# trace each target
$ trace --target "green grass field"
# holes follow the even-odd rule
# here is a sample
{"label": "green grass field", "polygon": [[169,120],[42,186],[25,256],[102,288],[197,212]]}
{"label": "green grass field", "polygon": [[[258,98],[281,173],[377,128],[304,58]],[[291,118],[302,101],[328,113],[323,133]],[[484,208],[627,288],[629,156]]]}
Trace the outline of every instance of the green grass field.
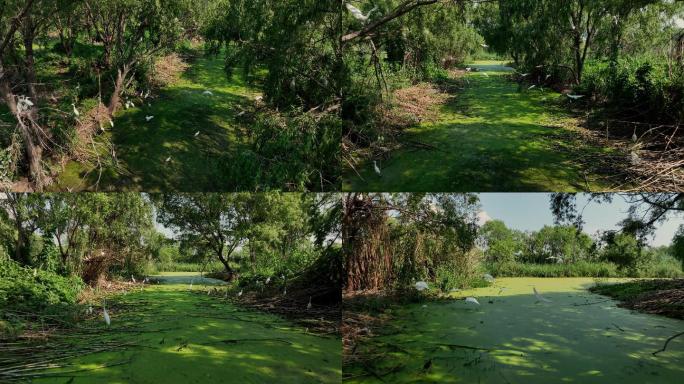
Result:
{"label": "green grass field", "polygon": [[[107,163],[102,174],[94,170],[94,164],[85,164],[73,161],[68,164],[53,188],[60,190],[68,189],[75,190],[92,189],[99,178],[99,190],[190,191],[229,191],[239,181],[226,179],[226,170],[248,143],[247,132],[240,125],[236,118],[246,104],[251,104],[258,91],[246,83],[244,78],[236,74],[228,79],[225,73],[223,56],[214,57],[197,58],[177,82],[163,89],[149,101],[149,105],[138,105],[134,108],[123,109],[116,115],[114,129],[108,129],[106,135],[113,143],[116,150],[116,165],[109,154],[102,154]],[[204,90],[212,91],[213,96],[203,95]],[[155,116],[150,122],[146,122],[145,116]]]}
{"label": "green grass field", "polygon": [[346,171],[344,190],[375,191],[508,191],[557,191],[602,190],[606,187],[601,181],[601,176],[584,169],[573,160],[576,155],[609,150],[587,146],[570,130],[563,127],[575,125],[577,121],[554,102],[563,96],[550,91],[520,87],[504,77],[511,70],[494,61],[480,61],[469,65],[481,69],[466,76],[468,84],[463,92],[456,95],[453,101],[442,107],[438,121],[421,124],[405,131],[404,140],[424,143],[440,148],[436,150],[403,149],[393,153],[389,160],[378,164],[382,169],[382,176],[375,175],[372,162],[358,167],[363,180],[352,171]]}

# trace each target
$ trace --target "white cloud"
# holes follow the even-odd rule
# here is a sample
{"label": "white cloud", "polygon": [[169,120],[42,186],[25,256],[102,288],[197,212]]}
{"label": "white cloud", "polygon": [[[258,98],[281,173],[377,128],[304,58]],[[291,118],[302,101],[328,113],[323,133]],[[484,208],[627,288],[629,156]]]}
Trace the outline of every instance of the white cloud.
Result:
{"label": "white cloud", "polygon": [[488,214],[486,211],[481,211],[477,213],[478,225],[481,226],[485,224],[487,222],[492,220],[492,219]]}

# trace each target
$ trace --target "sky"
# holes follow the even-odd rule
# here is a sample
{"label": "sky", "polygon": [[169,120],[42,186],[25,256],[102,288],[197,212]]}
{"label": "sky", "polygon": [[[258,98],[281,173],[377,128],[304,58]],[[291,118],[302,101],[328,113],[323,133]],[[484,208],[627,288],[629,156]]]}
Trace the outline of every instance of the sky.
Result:
{"label": "sky", "polygon": [[[553,225],[553,218],[550,208],[549,194],[543,193],[484,193],[479,194],[482,207],[479,217],[481,223],[489,219],[503,220],[509,228],[531,231],[539,230],[545,225]],[[606,203],[602,204],[592,203],[587,206],[584,211],[584,231],[589,234],[593,234],[598,230],[617,229],[616,224],[627,216],[628,204],[619,197],[610,204]],[[669,245],[675,233],[680,225],[684,224],[684,217],[672,215],[667,221],[657,227],[654,238],[650,238],[650,245],[654,246]],[[578,198],[578,208],[583,207],[587,200],[581,194]]]}

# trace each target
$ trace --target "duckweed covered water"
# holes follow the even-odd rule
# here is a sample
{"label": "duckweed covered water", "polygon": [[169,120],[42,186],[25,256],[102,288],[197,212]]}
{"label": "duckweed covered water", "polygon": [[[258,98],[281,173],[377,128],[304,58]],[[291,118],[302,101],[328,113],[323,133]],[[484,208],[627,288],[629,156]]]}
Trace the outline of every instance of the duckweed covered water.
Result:
{"label": "duckweed covered water", "polygon": [[404,141],[425,143],[440,150],[419,150],[408,148],[393,152],[391,158],[378,164],[382,169],[382,177],[375,174],[372,161],[357,167],[362,178],[349,169],[343,188],[347,190],[386,191],[556,191],[605,190],[601,175],[594,174],[576,163],[575,158],[588,153],[608,153],[610,149],[588,146],[571,128],[579,123],[555,102],[564,97],[550,90],[539,87],[530,90],[527,85],[519,85],[507,79],[512,69],[497,61],[478,61],[469,65],[480,70],[466,74],[466,88],[456,94],[453,101],[441,107],[437,121],[426,122],[404,131]]}
{"label": "duckweed covered water", "polygon": [[[341,375],[341,342],[339,337],[326,337],[312,334],[275,316],[240,308],[227,302],[223,297],[207,296],[207,290],[215,288],[223,290],[219,281],[206,280],[194,273],[174,273],[163,277],[163,284],[148,286],[143,292],[135,291],[106,301],[112,320],[111,329],[106,329],[101,313],[86,326],[101,328],[100,334],[74,340],[77,346],[100,340],[113,340],[134,345],[115,351],[86,355],[68,362],[70,366],[47,372],[55,376],[34,381],[40,383],[260,383],[268,382],[289,383],[339,383]],[[189,289],[189,281],[193,281],[193,289]]]}
{"label": "duckweed covered water", "polygon": [[[667,337],[683,330],[684,321],[634,312],[616,307],[616,301],[591,293],[585,290],[596,282],[592,278],[501,278],[491,287],[451,293],[454,301],[411,305],[397,308],[392,315],[396,318],[385,329],[373,330],[376,335],[357,349],[374,357],[365,370],[360,364],[345,370],[346,382],[361,383],[391,382],[396,383],[545,383],[556,382],[579,383],[678,383],[684,375],[684,340],[674,339],[665,351],[653,357],[652,352],[659,350]],[[538,302],[533,294],[533,286],[552,303]],[[468,304],[462,299],[468,296],[476,296],[481,306]]]}

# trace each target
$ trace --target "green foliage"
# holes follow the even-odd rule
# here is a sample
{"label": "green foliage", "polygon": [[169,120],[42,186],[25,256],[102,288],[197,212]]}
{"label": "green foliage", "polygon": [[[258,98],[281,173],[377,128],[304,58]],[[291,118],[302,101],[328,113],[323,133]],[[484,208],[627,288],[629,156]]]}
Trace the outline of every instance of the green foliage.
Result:
{"label": "green foliage", "polygon": [[83,281],[77,277],[63,277],[51,272],[22,267],[15,262],[0,260],[0,308],[12,311],[19,311],[36,314],[62,307],[67,307],[76,303],[79,293],[84,287]]}
{"label": "green foliage", "polygon": [[678,260],[682,263],[682,269],[684,269],[684,225],[680,225],[673,239],[672,246],[672,256]]}
{"label": "green foliage", "polygon": [[250,151],[244,154],[234,162],[230,163],[226,173],[230,175],[230,179],[243,180],[243,188],[254,189],[311,190],[322,191],[339,189],[339,157],[341,132],[341,121],[336,114],[327,113],[323,114],[307,113],[297,109],[289,113],[267,112],[259,114],[250,129],[253,139],[250,145]]}
{"label": "green foliage", "polygon": [[619,277],[624,276],[618,269],[617,265],[610,263],[580,261],[570,264],[543,264],[512,262],[504,263],[493,263],[486,266],[487,271],[494,276],[499,277]]}

